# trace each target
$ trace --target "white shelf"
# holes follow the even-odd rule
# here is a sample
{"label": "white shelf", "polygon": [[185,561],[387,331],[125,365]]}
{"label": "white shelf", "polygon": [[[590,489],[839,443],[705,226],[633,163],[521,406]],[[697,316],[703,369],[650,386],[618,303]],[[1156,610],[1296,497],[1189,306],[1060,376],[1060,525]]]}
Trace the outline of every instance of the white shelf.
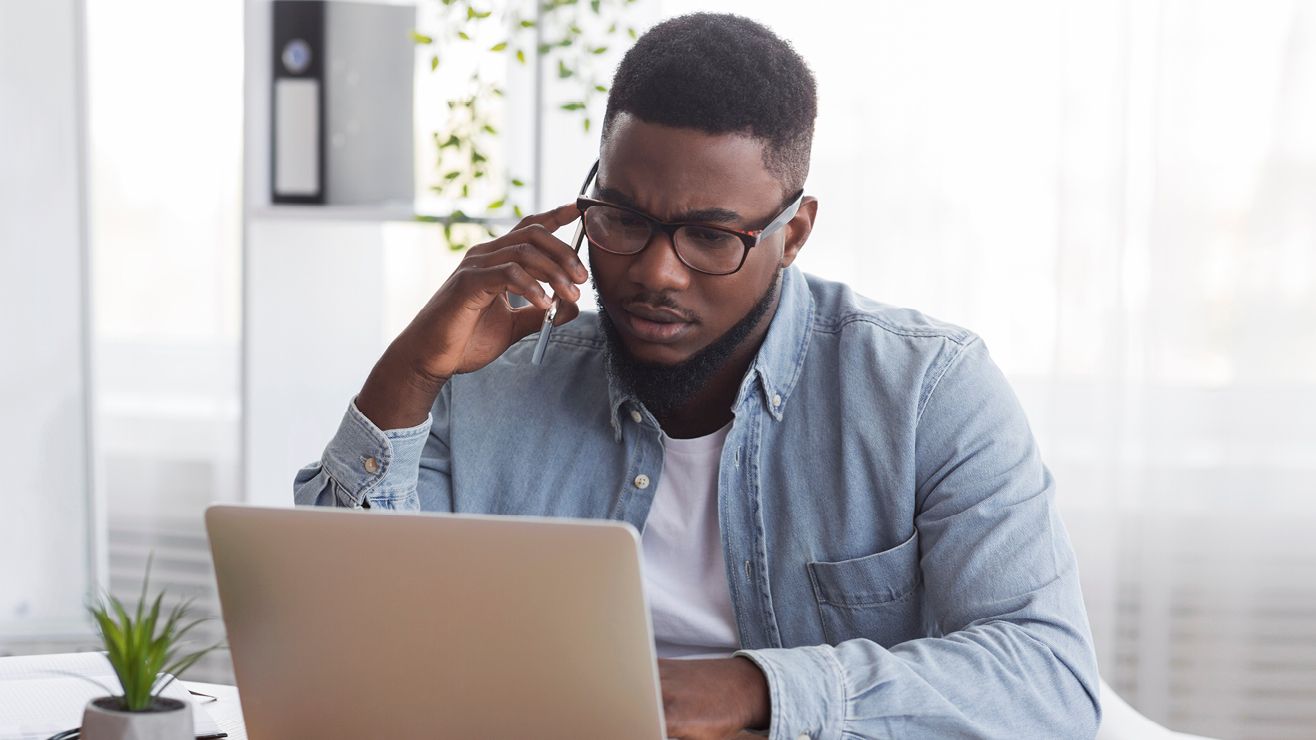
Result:
{"label": "white shelf", "polygon": [[[248,213],[248,218],[254,220],[329,221],[373,222],[416,222],[422,219],[443,218],[445,214],[434,212],[419,212],[409,205],[352,206],[330,205],[287,205],[253,206]],[[466,216],[464,220],[471,223],[510,226],[520,221],[514,215],[489,217]]]}

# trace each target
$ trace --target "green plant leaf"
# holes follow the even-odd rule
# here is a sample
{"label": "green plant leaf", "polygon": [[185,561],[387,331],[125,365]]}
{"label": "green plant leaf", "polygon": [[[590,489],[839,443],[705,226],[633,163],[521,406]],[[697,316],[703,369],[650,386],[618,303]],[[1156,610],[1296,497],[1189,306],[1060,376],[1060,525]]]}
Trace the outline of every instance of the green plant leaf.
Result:
{"label": "green plant leaf", "polygon": [[415,44],[428,45],[433,43],[434,39],[430,36],[420,33],[413,29],[410,33],[411,38]]}
{"label": "green plant leaf", "polygon": [[571,69],[567,67],[564,61],[560,60],[558,62],[558,75],[559,79],[565,79],[571,77],[574,73]]}
{"label": "green plant leaf", "polygon": [[485,132],[492,135],[497,135],[497,129],[490,124],[486,123],[480,128]]}
{"label": "green plant leaf", "polygon": [[594,86],[594,88],[597,92],[604,93],[608,93],[608,87],[603,85],[599,84]]}
{"label": "green plant leaf", "polygon": [[585,117],[583,120],[583,128],[584,132],[588,133],[591,125],[591,121],[589,117]]}
{"label": "green plant leaf", "polygon": [[461,175],[461,171],[449,171],[443,175],[443,179],[450,181],[454,180]]}
{"label": "green plant leaf", "polygon": [[582,102],[568,102],[560,105],[561,110],[569,111],[582,110],[587,106]]}
{"label": "green plant leaf", "polygon": [[524,181],[516,178],[511,179],[511,184],[515,187],[524,187],[525,185]]}
{"label": "green plant leaf", "polygon": [[223,646],[223,642],[219,641],[212,645],[189,654],[177,661],[164,667],[161,672],[170,675],[157,687],[153,688],[152,694],[158,696],[165,688],[199,660],[210,652]]}
{"label": "green plant leaf", "polygon": [[629,37],[633,40],[637,39],[638,35],[634,27],[629,27],[626,29]]}
{"label": "green plant leaf", "polygon": [[470,35],[464,31],[458,31],[457,36],[461,39],[466,41],[470,41],[471,39]]}
{"label": "green plant leaf", "polygon": [[607,46],[599,46],[592,49],[591,53],[595,55],[600,55],[605,53],[609,50]]}
{"label": "green plant leaf", "polygon": [[534,20],[520,20],[520,28],[533,28],[536,24]]}
{"label": "green plant leaf", "polygon": [[513,204],[513,211],[514,215],[518,218],[524,218],[524,213],[522,209],[519,205]]}
{"label": "green plant leaf", "polygon": [[509,44],[505,41],[499,42],[490,47],[489,51],[494,52],[500,52],[505,51]]}
{"label": "green plant leaf", "polygon": [[519,63],[524,64],[526,63],[526,56],[524,50],[518,48],[515,55]]}
{"label": "green plant leaf", "polygon": [[127,711],[142,711],[148,709],[156,696],[160,673],[172,664],[179,673],[214,648],[212,647],[188,655],[190,660],[176,661],[182,638],[207,618],[196,619],[179,627],[192,603],[191,598],[175,605],[161,621],[165,593],[161,591],[153,600],[149,599],[149,580],[153,554],[148,557],[141,593],[131,614],[117,597],[107,592],[97,602],[87,606],[101,633],[102,643],[122,691],[120,702]]}
{"label": "green plant leaf", "polygon": [[430,68],[432,72],[438,69],[439,63],[439,59],[438,55],[432,55],[430,62]]}
{"label": "green plant leaf", "polygon": [[601,0],[590,0],[590,6],[593,13],[597,15],[601,12]]}
{"label": "green plant leaf", "polygon": [[505,205],[505,199],[499,199],[494,201],[493,201],[486,206],[486,210],[495,211],[501,208]]}

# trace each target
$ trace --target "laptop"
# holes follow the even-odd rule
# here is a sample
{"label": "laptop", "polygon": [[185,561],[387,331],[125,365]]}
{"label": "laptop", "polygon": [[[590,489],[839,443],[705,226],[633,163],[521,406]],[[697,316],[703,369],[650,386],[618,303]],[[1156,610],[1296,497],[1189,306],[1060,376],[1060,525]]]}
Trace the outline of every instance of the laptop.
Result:
{"label": "laptop", "polygon": [[642,584],[638,533],[629,524],[607,521],[214,505],[205,514],[223,614],[248,736],[254,740],[295,737],[336,738],[665,738],[665,727],[650,618]]}

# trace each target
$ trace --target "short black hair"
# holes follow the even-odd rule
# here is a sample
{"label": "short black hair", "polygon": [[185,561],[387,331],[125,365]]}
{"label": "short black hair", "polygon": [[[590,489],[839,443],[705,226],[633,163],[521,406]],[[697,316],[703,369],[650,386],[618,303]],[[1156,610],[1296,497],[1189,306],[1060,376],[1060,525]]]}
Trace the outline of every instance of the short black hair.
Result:
{"label": "short black hair", "polygon": [[765,141],[764,165],[782,181],[787,198],[802,190],[808,172],[817,103],[815,79],[803,59],[789,44],[757,21],[731,14],[696,13],[665,20],[642,35],[620,62],[609,95],[601,134],[606,141],[618,114],[626,112],[645,122],[713,133],[743,133]]}

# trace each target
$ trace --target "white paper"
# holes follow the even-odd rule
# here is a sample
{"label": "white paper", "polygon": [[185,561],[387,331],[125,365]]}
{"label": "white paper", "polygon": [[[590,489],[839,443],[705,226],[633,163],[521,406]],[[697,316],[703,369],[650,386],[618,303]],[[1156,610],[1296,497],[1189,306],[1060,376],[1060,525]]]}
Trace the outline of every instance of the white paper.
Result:
{"label": "white paper", "polygon": [[[43,740],[58,732],[80,726],[84,708],[90,700],[107,695],[106,687],[116,694],[121,686],[102,653],[71,653],[65,654],[0,658],[0,740]],[[205,709],[191,696],[180,682],[174,681],[163,691],[162,696],[192,703],[195,735],[207,735],[221,731]]]}

